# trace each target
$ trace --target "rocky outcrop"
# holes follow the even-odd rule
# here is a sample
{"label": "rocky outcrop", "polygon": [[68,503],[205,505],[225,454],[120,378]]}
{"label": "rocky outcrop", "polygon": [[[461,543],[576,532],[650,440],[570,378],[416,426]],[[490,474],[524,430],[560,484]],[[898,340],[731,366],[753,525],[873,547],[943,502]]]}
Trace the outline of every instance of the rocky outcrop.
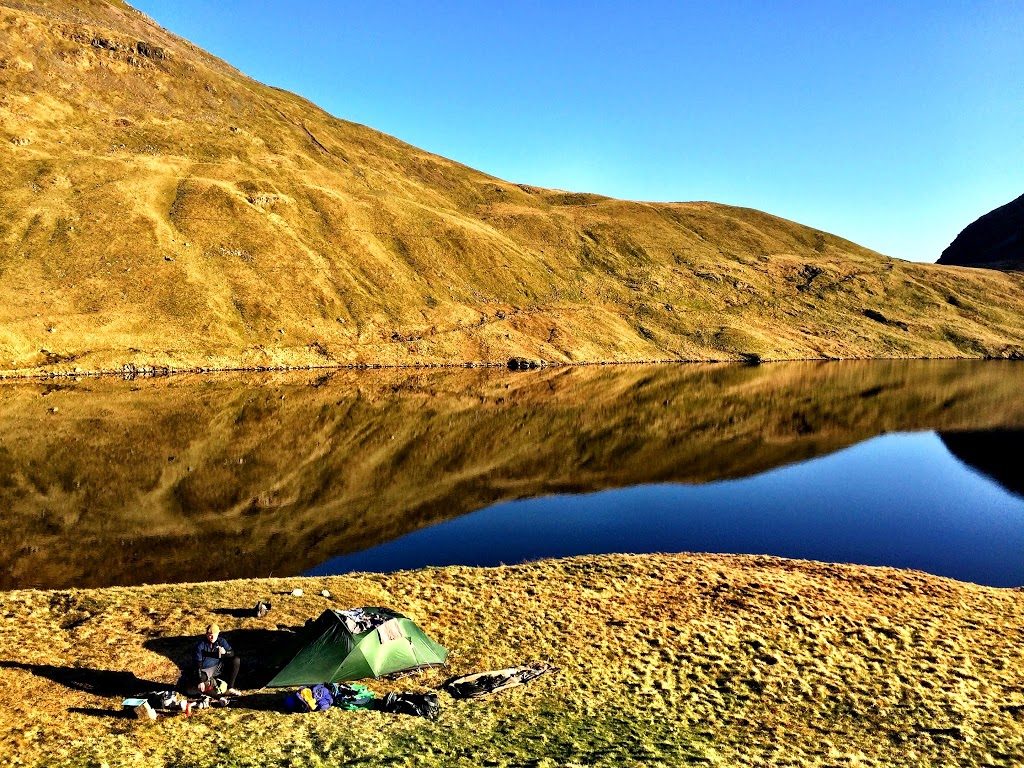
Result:
{"label": "rocky outcrop", "polygon": [[987,266],[999,268],[1021,268],[1024,264],[1024,194],[1014,200],[982,216],[963,230],[943,252],[938,261],[939,264],[968,266]]}

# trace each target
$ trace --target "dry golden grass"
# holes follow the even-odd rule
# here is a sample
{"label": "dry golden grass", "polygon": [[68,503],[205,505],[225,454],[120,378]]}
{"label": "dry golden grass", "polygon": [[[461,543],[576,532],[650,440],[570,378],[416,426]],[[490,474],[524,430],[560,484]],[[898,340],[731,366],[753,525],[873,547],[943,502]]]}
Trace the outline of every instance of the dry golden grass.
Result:
{"label": "dry golden grass", "polygon": [[[698,483],[745,476],[831,452],[886,432],[917,430],[962,431],[1024,427],[1024,363],[981,361],[853,361],[759,365],[587,366],[518,373],[503,371],[377,371],[168,377],[131,381],[88,379],[78,382],[8,383],[0,388],[0,586],[99,586],[147,581],[190,581],[300,573],[340,554],[365,548],[508,499],[664,482]],[[215,538],[231,543],[211,559],[203,543]]]}
{"label": "dry golden grass", "polygon": [[[1024,759],[1024,655],[1020,640],[1024,611],[1019,591],[985,588],[912,572],[740,556],[592,556],[493,569],[450,568],[392,574],[51,592],[21,591],[0,594],[0,699],[0,751],[7,765],[214,766],[319,765],[530,766],[648,765],[935,766],[1020,765]],[[257,657],[276,624],[298,624],[330,605],[386,604],[405,611],[452,651],[448,668],[401,681],[371,683],[376,691],[431,688],[447,675],[541,659],[552,661],[561,671],[491,699],[456,703],[442,693],[443,715],[435,722],[378,713],[339,711],[295,717],[258,709],[278,701],[281,693],[250,692],[239,707],[144,723],[117,717],[120,696],[138,687],[174,684],[178,659],[210,619],[218,619],[242,653]],[[263,620],[224,617],[213,610],[247,606],[271,594],[275,609]],[[297,586],[306,589],[302,599],[274,595]],[[316,594],[323,587],[334,593],[330,601]]]}
{"label": "dry golden grass", "polygon": [[503,362],[514,354],[555,361],[844,357],[1004,357],[1024,352],[1024,275],[919,265],[889,259],[834,236],[759,212],[709,203],[638,203],[510,184],[328,114],[292,94],[258,84],[115,0],[2,0],[0,18],[0,369],[29,373],[138,367],[211,368],[369,363]]}

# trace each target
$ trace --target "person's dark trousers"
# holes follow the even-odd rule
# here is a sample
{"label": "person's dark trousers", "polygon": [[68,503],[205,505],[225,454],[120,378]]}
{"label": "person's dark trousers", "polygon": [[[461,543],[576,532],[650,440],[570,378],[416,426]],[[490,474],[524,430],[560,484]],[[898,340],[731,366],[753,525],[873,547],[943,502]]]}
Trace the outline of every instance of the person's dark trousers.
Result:
{"label": "person's dark trousers", "polygon": [[236,656],[232,656],[223,658],[214,665],[200,669],[200,682],[207,682],[212,680],[217,677],[222,677],[226,671],[229,676],[226,681],[229,688],[234,688],[240,667],[240,659]]}

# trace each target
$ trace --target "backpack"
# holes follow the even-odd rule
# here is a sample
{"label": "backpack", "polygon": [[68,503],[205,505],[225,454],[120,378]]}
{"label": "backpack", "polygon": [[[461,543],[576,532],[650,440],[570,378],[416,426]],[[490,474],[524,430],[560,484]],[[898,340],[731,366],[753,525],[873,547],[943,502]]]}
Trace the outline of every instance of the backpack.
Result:
{"label": "backpack", "polygon": [[283,701],[283,705],[285,712],[290,713],[304,712],[309,711],[306,705],[299,696],[297,692],[291,692],[286,694]]}

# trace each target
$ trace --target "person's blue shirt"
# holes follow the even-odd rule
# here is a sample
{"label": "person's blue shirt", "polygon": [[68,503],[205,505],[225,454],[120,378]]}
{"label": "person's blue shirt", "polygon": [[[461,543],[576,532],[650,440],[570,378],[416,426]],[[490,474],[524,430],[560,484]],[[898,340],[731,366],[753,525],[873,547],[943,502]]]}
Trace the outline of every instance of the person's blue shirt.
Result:
{"label": "person's blue shirt", "polygon": [[208,638],[204,637],[197,644],[194,656],[195,663],[201,668],[207,668],[215,666],[221,661],[222,657],[218,655],[217,648],[220,647],[224,649],[224,654],[226,655],[232,652],[231,646],[222,636],[218,636],[216,640],[211,642]]}

